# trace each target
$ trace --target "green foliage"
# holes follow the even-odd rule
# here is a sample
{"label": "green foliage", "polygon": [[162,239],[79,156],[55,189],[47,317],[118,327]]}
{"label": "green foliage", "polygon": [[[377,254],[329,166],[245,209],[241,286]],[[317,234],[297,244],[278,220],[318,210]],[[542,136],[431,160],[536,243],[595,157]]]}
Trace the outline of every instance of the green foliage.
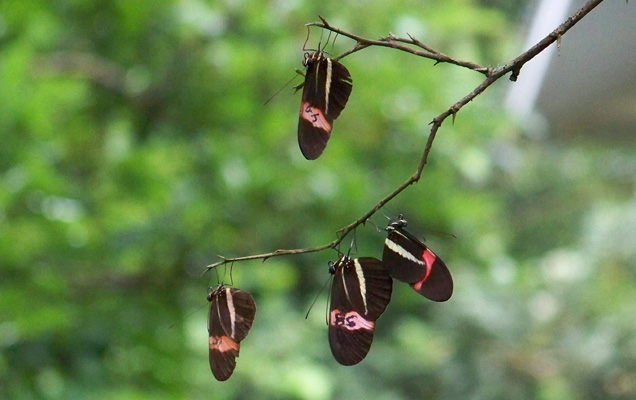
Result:
{"label": "green foliage", "polygon": [[[199,277],[204,266],[218,260],[216,255],[237,256],[329,243],[337,230],[361,216],[417,169],[432,118],[471,91],[482,79],[476,73],[383,48],[369,48],[342,60],[353,76],[354,88],[347,108],[337,121],[326,153],[317,161],[304,161],[295,141],[299,96],[286,89],[265,107],[263,102],[293,76],[301,61],[306,24],[323,14],[333,25],[370,37],[413,34],[431,46],[453,56],[491,66],[509,60],[518,9],[488,7],[498,1],[361,2],[47,1],[3,0],[0,9],[0,397],[9,399],[136,398],[293,399],[500,398],[533,399],[634,398],[636,365],[634,265],[634,151],[576,140],[560,144],[547,137],[536,138],[507,119],[499,105],[508,83],[499,84],[460,111],[454,124],[449,119],[439,132],[422,179],[389,204],[387,212],[404,213],[451,269],[457,286],[453,299],[442,305],[424,301],[404,285],[396,285],[392,302],[379,322],[371,354],[358,367],[341,367],[330,356],[324,319],[324,292],[306,321],[303,316],[328,276],[327,261],[337,256],[331,251],[234,264],[234,285],[253,293],[258,307],[254,327],[244,342],[235,375],[225,384],[214,381],[207,364],[206,288],[217,281],[214,273]],[[359,254],[380,257],[384,235],[369,224],[357,230]],[[332,52],[348,50],[354,43],[340,36]],[[308,46],[315,46],[321,33],[313,28]],[[372,221],[382,227],[387,221],[379,214]]]}

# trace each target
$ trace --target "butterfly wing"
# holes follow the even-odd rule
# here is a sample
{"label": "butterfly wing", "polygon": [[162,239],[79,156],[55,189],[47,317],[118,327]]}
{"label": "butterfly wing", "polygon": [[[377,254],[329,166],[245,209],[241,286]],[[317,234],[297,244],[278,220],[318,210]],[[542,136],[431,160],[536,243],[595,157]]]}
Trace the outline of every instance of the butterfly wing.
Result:
{"label": "butterfly wing", "polygon": [[247,335],[252,325],[256,310],[256,306],[252,297],[249,293],[238,289],[226,288],[221,286],[212,293],[208,324],[209,338],[209,361],[212,373],[218,381],[226,381],[232,374],[236,365],[236,359],[239,355],[240,343]]}
{"label": "butterfly wing", "polygon": [[307,68],[299,114],[298,135],[299,146],[304,157],[310,160],[317,159],[325,149],[331,133],[333,120],[337,118],[345,107],[352,89],[352,81],[348,69],[338,62],[322,57],[319,53],[315,53],[307,61]]}
{"label": "butterfly wing", "polygon": [[408,283],[421,295],[431,300],[441,302],[448,300],[452,296],[453,288],[452,277],[444,262],[423,243],[406,230],[399,228],[395,228],[390,231],[385,243],[383,255],[383,262],[392,277],[401,281]]}
{"label": "butterfly wing", "polygon": [[256,311],[255,303],[253,297],[247,291],[231,288],[230,290],[232,297],[232,301],[235,312],[235,330],[233,338],[238,341],[244,340],[252,326]]}
{"label": "butterfly wing", "polygon": [[[354,265],[357,269],[358,264],[362,270],[365,281],[365,289],[367,308],[367,317],[373,320],[377,320],[383,313],[390,302],[392,291],[392,280],[382,262],[376,258],[368,257],[362,257],[354,260]],[[350,270],[349,275],[353,274]]]}
{"label": "butterfly wing", "polygon": [[390,231],[386,239],[383,254],[383,262],[391,277],[400,281],[408,283],[414,283],[420,281],[425,278],[427,271],[427,267],[424,260],[420,256],[423,250],[421,243],[412,240],[405,235],[403,230],[399,229],[395,229]]}
{"label": "butterfly wing", "polygon": [[352,79],[350,74],[346,67],[337,61],[331,59],[327,59],[331,66],[331,84],[329,94],[329,101],[326,107],[326,114],[333,120],[337,119],[347,103],[352,90]]}
{"label": "butterfly wing", "polygon": [[336,265],[331,292],[331,300],[329,318],[329,344],[334,357],[341,365],[355,365],[365,358],[372,344],[375,326],[375,322],[385,310],[390,300],[392,289],[392,280],[379,260],[372,258],[351,259],[344,256]]}

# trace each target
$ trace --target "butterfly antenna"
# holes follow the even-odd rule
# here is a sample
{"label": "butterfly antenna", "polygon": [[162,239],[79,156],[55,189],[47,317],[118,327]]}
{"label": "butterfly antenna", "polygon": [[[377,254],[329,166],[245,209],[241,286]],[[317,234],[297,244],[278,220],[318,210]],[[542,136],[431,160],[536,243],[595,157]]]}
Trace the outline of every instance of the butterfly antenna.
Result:
{"label": "butterfly antenna", "polygon": [[449,236],[453,238],[453,239],[457,239],[457,236],[451,233],[446,232],[442,231],[434,230],[427,230],[427,232],[429,232],[438,236]]}
{"label": "butterfly antenna", "polygon": [[[198,308],[197,308],[184,315],[186,316],[182,318],[181,321],[178,321],[170,325],[168,329],[172,329],[176,326],[183,322],[190,317],[196,312],[198,311]],[[209,286],[207,288],[208,296],[213,290],[213,288]]]}
{"label": "butterfly antenna", "polygon": [[331,278],[332,277],[328,277],[327,281],[325,281],[325,282],[315,297],[308,310],[305,316],[305,319],[308,319],[308,314],[309,316],[310,312],[315,304],[317,300],[325,288]]}
{"label": "butterfly antenna", "polygon": [[370,218],[365,221],[365,223],[369,222],[368,223],[375,227],[377,233],[378,232],[384,232],[385,230],[384,228],[380,228],[375,222],[373,222]]}
{"label": "butterfly antenna", "polygon": [[[265,105],[266,105],[282,91],[292,83],[297,77],[298,76],[294,76],[283,86],[277,91],[269,98],[262,104]],[[296,72],[299,72],[299,70],[296,70]]]}
{"label": "butterfly antenna", "polygon": [[390,210],[387,212],[386,212],[383,207],[381,210],[382,211],[382,215],[389,221],[393,219],[390,214],[395,215],[395,213]]}
{"label": "butterfly antenna", "polygon": [[329,285],[329,293],[327,296],[327,303],[325,306],[325,325],[326,323],[328,327],[329,325],[329,318],[331,317],[329,314],[329,309],[331,309],[331,288],[333,285],[333,279],[332,279]]}
{"label": "butterfly antenna", "polygon": [[[331,296],[329,296],[326,304],[325,315],[325,321],[327,326],[329,326],[330,320],[330,313],[329,313],[331,302]],[[330,285],[329,290],[331,294],[331,288],[333,284],[333,280],[332,279]]]}
{"label": "butterfly antenna", "polygon": [[194,313],[198,311],[198,309],[196,309],[191,311],[182,319],[184,320],[176,322],[171,325],[170,325],[168,329],[172,329],[176,326],[183,322],[187,319],[191,317]]}

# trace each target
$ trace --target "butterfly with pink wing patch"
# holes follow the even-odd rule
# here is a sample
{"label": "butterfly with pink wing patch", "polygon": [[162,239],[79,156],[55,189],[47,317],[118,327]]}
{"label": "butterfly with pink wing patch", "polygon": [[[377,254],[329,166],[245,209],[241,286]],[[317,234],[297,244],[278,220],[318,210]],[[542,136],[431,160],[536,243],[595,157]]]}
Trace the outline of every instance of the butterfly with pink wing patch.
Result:
{"label": "butterfly with pink wing patch", "polygon": [[336,361],[343,365],[355,365],[364,359],[369,351],[372,343],[375,327],[375,322],[385,310],[390,300],[392,291],[392,280],[380,260],[368,257],[353,258],[343,255],[337,262],[330,264],[330,273],[334,274],[331,288],[329,313],[328,318],[328,334],[331,351]]}
{"label": "butterfly with pink wing patch", "polygon": [[345,107],[352,90],[352,81],[351,76],[347,68],[337,61],[324,56],[324,52],[320,50],[312,53],[305,53],[303,64],[307,70],[305,74],[304,86],[299,114],[298,135],[299,146],[304,157],[309,160],[317,159],[325,149],[332,130],[333,122]]}
{"label": "butterfly with pink wing patch", "polygon": [[239,355],[240,343],[247,335],[252,325],[256,311],[256,307],[253,297],[247,292],[239,289],[227,288],[223,285],[219,286],[208,294],[208,301],[210,301],[210,310],[208,322],[209,342],[209,361],[212,373],[218,381],[224,381],[230,378],[236,366],[236,359]]}

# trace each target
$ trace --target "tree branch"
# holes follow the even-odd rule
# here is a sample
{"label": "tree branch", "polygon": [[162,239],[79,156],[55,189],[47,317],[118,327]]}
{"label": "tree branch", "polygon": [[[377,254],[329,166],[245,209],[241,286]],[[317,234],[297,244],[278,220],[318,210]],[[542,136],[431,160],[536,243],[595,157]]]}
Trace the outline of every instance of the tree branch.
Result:
{"label": "tree branch", "polygon": [[[351,38],[357,42],[353,49],[333,59],[339,60],[353,53],[368,47],[372,46],[393,48],[402,51],[418,56],[434,60],[438,63],[448,63],[453,64],[479,72],[485,75],[489,72],[487,68],[471,62],[459,60],[444,54],[431,48],[418,40],[409,34],[409,39],[396,37],[392,34],[378,40],[368,39],[342,30],[331,26],[322,16],[319,16],[322,22],[314,22],[306,24],[306,26],[313,26],[320,27],[343,36]],[[421,48],[423,51],[418,50],[400,43],[403,43]]]}
{"label": "tree branch", "polygon": [[[433,142],[439,129],[447,118],[452,115],[454,120],[458,111],[506,74],[511,73],[510,80],[516,81],[523,65],[560,38],[603,0],[590,0],[570,17],[566,21],[531,48],[503,66],[496,68],[485,68],[469,62],[460,61],[442,54],[430,48],[409,35],[410,39],[397,38],[392,35],[378,40],[372,40],[361,37],[330,26],[324,18],[320,17],[323,23],[315,22],[306,25],[320,27],[353,39],[357,42],[353,49],[342,54],[338,59],[371,46],[389,47],[441,62],[447,62],[485,74],[487,78],[471,92],[432,120],[431,127],[424,151],[417,169],[413,175],[392,192],[377,203],[373,208],[356,220],[337,232],[337,239],[322,246],[303,249],[281,250],[263,254],[231,258],[220,257],[221,261],[208,265],[203,273],[222,265],[233,262],[260,259],[264,261],[271,257],[301,254],[316,252],[336,247],[353,230],[364,223],[380,209],[403,191],[409,186],[419,181],[431,150]],[[406,46],[402,46],[398,42],[410,44],[422,48],[426,52],[421,52]]]}

